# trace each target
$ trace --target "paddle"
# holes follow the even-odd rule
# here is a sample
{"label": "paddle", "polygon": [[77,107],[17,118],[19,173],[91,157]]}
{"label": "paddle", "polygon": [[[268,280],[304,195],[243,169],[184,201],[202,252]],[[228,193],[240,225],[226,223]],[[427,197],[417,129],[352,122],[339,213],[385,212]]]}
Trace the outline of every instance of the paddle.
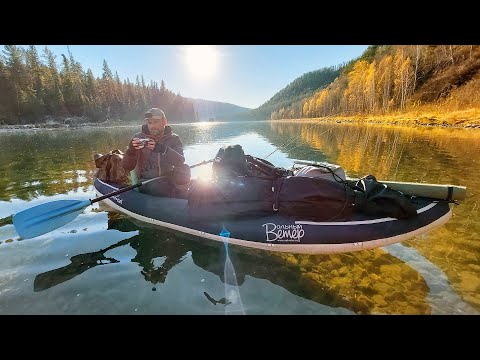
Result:
{"label": "paddle", "polygon": [[[42,204],[30,208],[13,215],[13,223],[16,230],[20,237],[24,239],[32,238],[52,231],[64,225],[73,220],[90,205],[105,199],[133,189],[164,177],[163,175],[155,178],[149,179],[130,186],[125,187],[91,200],[60,200]],[[192,168],[206,164],[215,161],[213,159],[190,166]]]}

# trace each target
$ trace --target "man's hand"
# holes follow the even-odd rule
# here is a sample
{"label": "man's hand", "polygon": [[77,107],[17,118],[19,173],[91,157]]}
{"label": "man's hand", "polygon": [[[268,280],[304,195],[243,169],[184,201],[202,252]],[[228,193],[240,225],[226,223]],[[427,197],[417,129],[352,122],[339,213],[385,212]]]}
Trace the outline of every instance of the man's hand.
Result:
{"label": "man's hand", "polygon": [[133,138],[131,142],[133,147],[137,150],[141,149],[146,146],[148,149],[152,150],[154,149],[156,144],[154,140],[152,139],[145,139]]}

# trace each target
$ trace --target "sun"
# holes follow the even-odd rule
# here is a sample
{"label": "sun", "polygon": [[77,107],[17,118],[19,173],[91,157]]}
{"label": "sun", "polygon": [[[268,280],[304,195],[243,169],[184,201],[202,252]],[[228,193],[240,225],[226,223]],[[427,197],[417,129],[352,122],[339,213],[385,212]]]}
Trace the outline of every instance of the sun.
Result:
{"label": "sun", "polygon": [[187,47],[185,51],[185,59],[188,69],[193,76],[199,79],[204,80],[211,78],[216,72],[218,64],[218,60],[219,56],[217,49],[213,46],[209,45],[193,45]]}

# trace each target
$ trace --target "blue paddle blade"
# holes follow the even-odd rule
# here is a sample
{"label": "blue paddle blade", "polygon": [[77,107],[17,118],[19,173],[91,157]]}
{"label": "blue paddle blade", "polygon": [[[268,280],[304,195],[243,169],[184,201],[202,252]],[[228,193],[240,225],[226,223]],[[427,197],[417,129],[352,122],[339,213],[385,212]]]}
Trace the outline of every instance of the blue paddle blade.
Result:
{"label": "blue paddle blade", "polygon": [[74,219],[87,207],[91,204],[90,200],[83,201],[77,200],[60,200],[38,205],[13,215],[13,223],[16,230],[20,237],[24,239],[32,238],[52,231],[66,224]]}

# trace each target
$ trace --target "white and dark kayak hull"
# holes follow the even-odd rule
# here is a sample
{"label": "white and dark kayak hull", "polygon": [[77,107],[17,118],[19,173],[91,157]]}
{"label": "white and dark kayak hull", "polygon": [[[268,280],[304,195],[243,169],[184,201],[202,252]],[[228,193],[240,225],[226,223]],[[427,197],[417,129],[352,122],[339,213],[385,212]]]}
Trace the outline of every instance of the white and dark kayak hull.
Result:
{"label": "white and dark kayak hull", "polygon": [[[275,213],[266,216],[224,220],[214,219],[197,221],[189,215],[187,199],[156,197],[131,190],[103,200],[109,206],[138,220],[195,236],[241,246],[273,251],[308,254],[324,254],[356,251],[376,248],[403,241],[425,233],[445,224],[452,217],[452,212],[447,202],[424,199],[418,199],[417,210],[418,215],[408,219],[399,219],[384,217],[376,217],[355,213],[347,219],[335,219],[335,221],[305,221],[288,217]],[[95,179],[94,186],[99,196],[118,190],[120,186]]]}

